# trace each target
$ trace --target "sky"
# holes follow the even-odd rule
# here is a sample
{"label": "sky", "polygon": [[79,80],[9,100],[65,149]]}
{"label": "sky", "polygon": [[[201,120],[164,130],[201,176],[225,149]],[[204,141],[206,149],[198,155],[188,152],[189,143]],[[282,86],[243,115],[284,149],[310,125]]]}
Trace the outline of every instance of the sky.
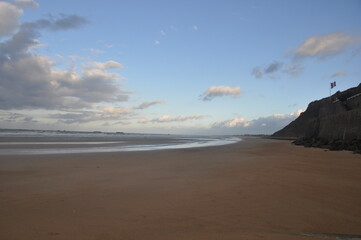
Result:
{"label": "sky", "polygon": [[[295,119],[312,101],[326,97],[333,93],[357,86],[361,81],[361,0],[254,0],[250,1],[236,0],[131,0],[76,1],[64,0],[18,0],[6,1],[0,0],[0,128],[10,128],[91,131],[181,134],[270,134],[280,129]],[[330,82],[336,82],[336,87],[330,89]]]}

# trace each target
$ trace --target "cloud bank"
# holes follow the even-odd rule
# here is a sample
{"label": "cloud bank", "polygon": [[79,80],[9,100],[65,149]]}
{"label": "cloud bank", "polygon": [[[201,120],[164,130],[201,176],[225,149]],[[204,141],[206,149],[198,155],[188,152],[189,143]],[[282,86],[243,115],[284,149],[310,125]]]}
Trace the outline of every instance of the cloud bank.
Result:
{"label": "cloud bank", "polygon": [[269,116],[265,117],[261,117],[253,120],[246,120],[248,119],[238,117],[233,119],[223,121],[219,121],[212,124],[210,131],[214,132],[218,134],[220,133],[229,134],[271,134],[279,130],[284,127],[292,121],[296,119],[304,110],[299,110],[295,112],[288,114],[276,114]]}
{"label": "cloud bank", "polygon": [[[38,40],[43,30],[54,31],[62,31],[80,28],[90,21],[80,16],[74,15],[60,14],[56,16],[50,15],[46,18],[20,24],[19,20],[25,8],[33,8],[38,7],[37,2],[30,0],[18,0],[11,2],[0,2],[0,115],[0,119],[9,123],[33,123],[37,121],[28,115],[8,112],[7,110],[49,110],[47,117],[63,124],[79,124],[103,121],[114,124],[124,124],[137,114],[134,110],[142,110],[166,102],[162,100],[156,100],[148,102],[144,102],[137,106],[129,108],[115,106],[121,102],[127,101],[131,91],[127,91],[122,88],[123,78],[119,74],[111,71],[117,69],[125,67],[119,62],[112,60],[101,62],[92,61],[84,63],[76,72],[73,68],[63,70],[56,67],[55,62],[48,57],[32,52],[33,49],[42,46]],[[203,118],[203,115],[178,116],[174,117],[166,115],[152,119],[142,122],[162,123],[171,122],[181,122]]]}
{"label": "cloud bank", "polygon": [[[46,18],[31,22],[19,23],[19,18],[23,13],[23,9],[39,7],[37,3],[31,0],[16,0],[12,2],[0,2],[0,110],[13,110],[44,109],[57,111],[62,113],[53,114],[49,116],[65,123],[77,123],[104,120],[118,120],[133,113],[131,109],[111,107],[105,107],[104,104],[112,104],[127,101],[130,91],[123,90],[121,86],[123,79],[118,73],[110,72],[111,70],[124,68],[122,64],[113,60],[102,62],[89,62],[80,67],[80,72],[72,69],[58,69],[53,60],[43,55],[33,53],[32,49],[39,47],[41,43],[37,40],[41,35],[41,30],[58,31],[79,29],[90,21],[77,15],[60,14],[56,16],[50,15]],[[9,119],[22,119],[11,117],[8,113]]]}
{"label": "cloud bank", "polygon": [[128,108],[122,108],[107,106],[96,106],[92,108],[93,109],[71,112],[55,114],[51,114],[50,117],[57,120],[59,122],[67,124],[77,124],[93,122],[100,121],[116,121],[128,119],[129,117],[133,115],[133,110]]}
{"label": "cloud bank", "polygon": [[20,123],[24,124],[29,123],[36,123],[37,121],[33,119],[33,117],[23,114],[18,113],[6,112],[0,112],[0,120],[1,122],[10,123]]}
{"label": "cloud bank", "polygon": [[85,66],[80,74],[72,70],[62,70],[55,68],[53,62],[48,58],[44,56],[31,54],[27,54],[17,59],[11,59],[0,62],[0,77],[2,80],[0,83],[0,109],[42,109],[63,110],[88,108],[96,103],[126,101],[130,92],[119,88],[119,83],[122,79],[119,74],[109,72],[104,68]]}
{"label": "cloud bank", "polygon": [[240,96],[241,92],[241,91],[240,87],[233,87],[221,86],[210,86],[202,95],[202,100],[204,101],[208,101],[212,100],[217,97],[229,96],[236,97]]}

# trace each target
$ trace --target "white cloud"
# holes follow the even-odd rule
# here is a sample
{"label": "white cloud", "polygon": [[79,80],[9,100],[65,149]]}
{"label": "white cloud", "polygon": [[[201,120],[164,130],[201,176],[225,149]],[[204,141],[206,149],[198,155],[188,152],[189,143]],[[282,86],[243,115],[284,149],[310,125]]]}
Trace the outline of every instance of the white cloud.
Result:
{"label": "white cloud", "polygon": [[335,32],[330,34],[318,35],[312,36],[304,40],[304,42],[297,47],[295,54],[296,57],[316,57],[320,59],[323,59],[341,52],[347,47],[351,45],[360,41],[360,38],[355,37],[347,34],[343,32]]}
{"label": "white cloud", "polygon": [[228,128],[239,127],[248,127],[252,125],[252,122],[247,120],[243,118],[238,117],[230,120],[216,122],[211,126],[216,127],[224,127]]}
{"label": "white cloud", "polygon": [[305,111],[301,109],[297,110],[296,112],[288,114],[274,114],[270,117],[280,118],[278,119],[283,119],[291,117],[297,117],[303,112]]}
{"label": "white cloud", "polygon": [[23,14],[23,10],[8,2],[6,2],[0,1],[0,38],[8,36],[15,32],[19,25],[19,19],[22,14]]}
{"label": "white cloud", "polygon": [[129,108],[122,108],[110,106],[95,106],[94,109],[102,111],[104,113],[111,115],[116,115],[114,116],[120,115],[126,113],[126,114],[134,112]]}
{"label": "white cloud", "polygon": [[198,26],[194,25],[193,24],[192,28],[194,31],[198,31]]}
{"label": "white cloud", "polygon": [[160,34],[164,36],[166,35],[165,31],[164,30],[160,30]]}
{"label": "white cloud", "polygon": [[210,86],[202,95],[202,100],[205,101],[214,99],[215,97],[230,96],[236,97],[240,96],[241,92],[241,91],[240,87],[236,87],[218,86]]}
{"label": "white cloud", "polygon": [[160,41],[159,40],[155,40],[154,43],[155,45],[159,45],[160,43]]}
{"label": "white cloud", "polygon": [[139,120],[138,123],[146,124],[147,123],[159,123],[178,122],[183,122],[189,120],[197,120],[206,117],[206,115],[200,115],[199,114],[195,115],[182,116],[173,117],[169,115],[164,115],[160,117],[151,119],[144,118]]}
{"label": "white cloud", "polygon": [[135,109],[144,109],[149,107],[153,105],[160,104],[166,102],[163,100],[153,100],[155,101],[148,102],[144,102],[139,105],[140,106],[135,107]]}
{"label": "white cloud", "polygon": [[345,70],[341,70],[341,71],[335,73],[330,76],[332,78],[340,77],[345,75],[346,73],[346,71]]}
{"label": "white cloud", "polygon": [[95,68],[103,70],[110,69],[120,69],[124,67],[121,63],[111,60],[110,61],[104,62],[91,62],[90,65]]}

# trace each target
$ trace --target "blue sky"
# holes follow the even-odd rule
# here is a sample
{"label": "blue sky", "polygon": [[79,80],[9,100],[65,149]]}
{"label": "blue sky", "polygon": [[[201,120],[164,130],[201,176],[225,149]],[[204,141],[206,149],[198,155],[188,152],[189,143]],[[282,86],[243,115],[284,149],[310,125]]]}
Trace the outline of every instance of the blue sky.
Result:
{"label": "blue sky", "polygon": [[16,0],[0,2],[0,100],[0,128],[21,128],[170,133],[225,134],[260,133],[272,133],[296,118],[300,111],[305,110],[309,102],[328,96],[331,82],[336,81],[337,85],[332,92],[357,86],[361,81],[361,1],[144,1],[49,1]]}

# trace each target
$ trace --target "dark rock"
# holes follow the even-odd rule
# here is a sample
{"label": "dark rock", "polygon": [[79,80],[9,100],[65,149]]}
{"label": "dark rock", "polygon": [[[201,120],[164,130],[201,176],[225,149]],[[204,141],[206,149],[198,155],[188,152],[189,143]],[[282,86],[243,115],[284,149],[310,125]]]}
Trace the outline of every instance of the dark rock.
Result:
{"label": "dark rock", "polygon": [[349,150],[360,153],[361,151],[361,83],[358,86],[342,92],[338,92],[331,96],[323,99],[311,102],[305,112],[302,113],[299,117],[284,128],[272,135],[272,137],[279,138],[298,138],[293,143],[296,145],[303,145],[306,147],[312,147],[327,148],[331,150]]}

